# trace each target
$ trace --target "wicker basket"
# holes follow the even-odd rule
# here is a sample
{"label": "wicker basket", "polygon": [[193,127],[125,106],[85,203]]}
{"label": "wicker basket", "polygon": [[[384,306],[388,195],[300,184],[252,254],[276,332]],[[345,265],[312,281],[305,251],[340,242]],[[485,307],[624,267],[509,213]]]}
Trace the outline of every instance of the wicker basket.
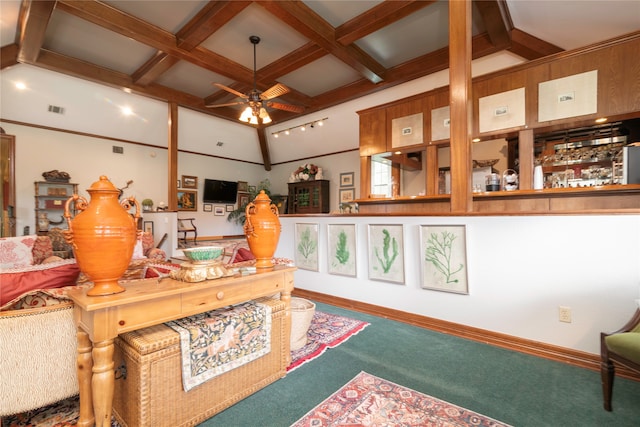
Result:
{"label": "wicker basket", "polygon": [[180,341],[179,334],[164,324],[154,326],[120,335],[115,341],[114,360],[117,368],[120,364],[126,365],[126,379],[116,379],[113,406],[113,415],[122,427],[178,427],[195,426],[285,375],[288,356],[286,349],[285,312],[286,304],[279,300],[262,298],[256,301],[270,305],[272,310],[271,353],[216,377],[187,392],[182,388]]}
{"label": "wicker basket", "polygon": [[291,309],[291,332],[290,345],[291,351],[298,350],[307,344],[307,333],[315,313],[315,304],[308,300],[292,296],[290,305]]}

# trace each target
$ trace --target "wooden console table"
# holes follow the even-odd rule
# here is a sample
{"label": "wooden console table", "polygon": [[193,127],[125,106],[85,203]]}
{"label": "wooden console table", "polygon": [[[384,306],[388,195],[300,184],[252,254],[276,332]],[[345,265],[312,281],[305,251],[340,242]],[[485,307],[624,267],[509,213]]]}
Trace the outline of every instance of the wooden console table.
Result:
{"label": "wooden console table", "polygon": [[75,319],[78,329],[77,333],[78,349],[77,367],[80,395],[80,416],[77,425],[83,427],[95,424],[99,427],[110,427],[114,389],[114,340],[120,334],[234,304],[278,293],[286,304],[286,329],[289,336],[291,327],[290,304],[291,293],[294,286],[293,275],[295,267],[276,266],[272,271],[194,283],[182,282],[168,278],[160,279],[147,279],[125,283],[126,292],[107,296],[86,296],[86,290],[75,290],[68,293],[75,304]]}

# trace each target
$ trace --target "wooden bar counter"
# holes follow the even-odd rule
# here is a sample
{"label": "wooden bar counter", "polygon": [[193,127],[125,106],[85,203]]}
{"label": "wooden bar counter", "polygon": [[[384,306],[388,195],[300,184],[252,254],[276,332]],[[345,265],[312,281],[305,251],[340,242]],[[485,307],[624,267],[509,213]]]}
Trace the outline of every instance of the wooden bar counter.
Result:
{"label": "wooden bar counter", "polygon": [[286,304],[286,331],[290,334],[291,323],[290,312],[290,299],[294,284],[295,267],[277,266],[273,270],[249,275],[229,277],[195,283],[182,282],[169,278],[139,280],[125,283],[126,292],[107,296],[86,296],[86,290],[76,290],[68,293],[75,304],[75,319],[77,326],[78,352],[77,367],[80,392],[80,417],[77,426],[110,426],[114,391],[114,340],[119,334],[254,299],[260,297],[278,294]]}

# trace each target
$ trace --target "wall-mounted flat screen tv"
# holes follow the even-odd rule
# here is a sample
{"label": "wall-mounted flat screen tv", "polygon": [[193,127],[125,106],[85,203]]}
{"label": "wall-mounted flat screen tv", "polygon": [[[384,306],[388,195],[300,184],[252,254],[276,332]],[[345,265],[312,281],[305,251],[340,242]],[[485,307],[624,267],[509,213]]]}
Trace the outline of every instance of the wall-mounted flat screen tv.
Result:
{"label": "wall-mounted flat screen tv", "polygon": [[205,179],[204,186],[203,203],[220,203],[231,204],[236,203],[238,183],[229,181],[210,179]]}

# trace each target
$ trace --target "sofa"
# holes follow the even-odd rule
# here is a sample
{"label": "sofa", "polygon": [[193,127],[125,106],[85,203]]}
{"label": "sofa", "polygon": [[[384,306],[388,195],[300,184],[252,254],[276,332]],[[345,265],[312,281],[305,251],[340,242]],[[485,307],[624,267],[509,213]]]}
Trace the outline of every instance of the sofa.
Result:
{"label": "sofa", "polygon": [[[73,258],[64,258],[58,255],[73,256],[73,252],[66,249],[54,251],[53,239],[49,236],[28,235],[18,237],[0,238],[0,329],[2,386],[0,390],[0,416],[18,413],[48,405],[79,393],[76,371],[76,330],[73,317],[73,304],[66,296],[69,289],[92,287],[89,278],[81,272]],[[153,237],[142,232],[128,269],[123,276],[123,280],[134,280],[166,273],[170,269],[178,267],[165,261],[164,251],[153,248]]]}

